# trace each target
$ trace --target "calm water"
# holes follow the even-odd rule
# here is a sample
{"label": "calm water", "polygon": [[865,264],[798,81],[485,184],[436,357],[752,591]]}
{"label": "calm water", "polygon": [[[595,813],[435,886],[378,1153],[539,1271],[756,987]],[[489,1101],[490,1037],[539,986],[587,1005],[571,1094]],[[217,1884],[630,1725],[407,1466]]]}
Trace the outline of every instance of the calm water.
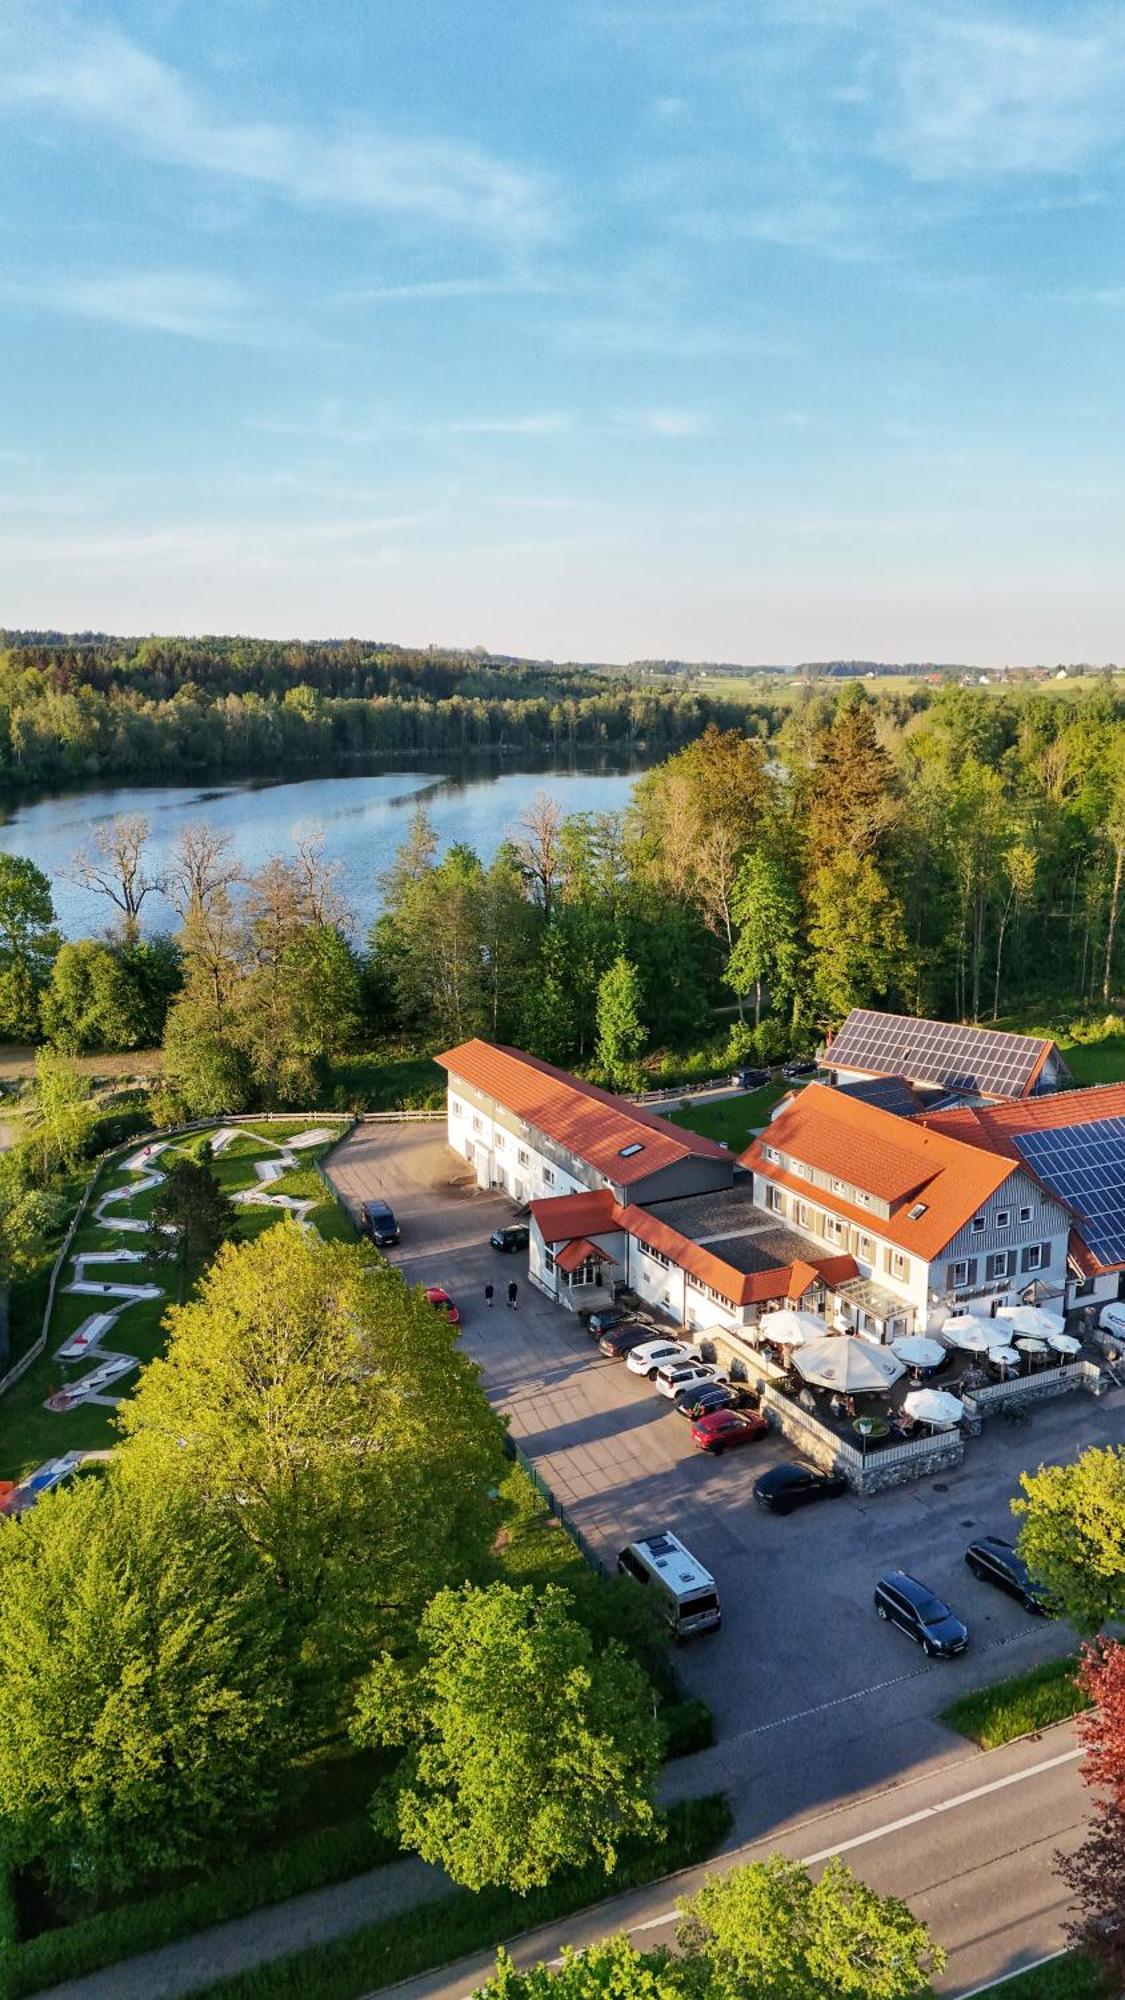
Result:
{"label": "calm water", "polygon": [[[49,796],[14,806],[0,826],[0,851],[27,855],[51,877],[60,926],[69,937],[103,932],[113,913],[107,900],[68,881],[69,863],[97,824],[124,812],[143,812],[151,827],[150,869],[158,875],[183,824],[200,819],[232,835],[232,846],[248,870],[308,834],[323,834],[326,854],[341,865],[340,885],[355,913],[361,936],[379,909],[377,880],[406,834],[410,813],[419,799],[425,802],[442,850],[458,840],[469,845],[487,862],[540,790],[557,799],[566,813],[617,810],[627,804],[637,769],[553,767],[499,771],[478,761],[452,772],[409,770],[311,778],[275,784],[232,784],[219,787],[126,787]],[[141,912],[147,930],[175,928],[176,916],[162,896],[151,895]]]}

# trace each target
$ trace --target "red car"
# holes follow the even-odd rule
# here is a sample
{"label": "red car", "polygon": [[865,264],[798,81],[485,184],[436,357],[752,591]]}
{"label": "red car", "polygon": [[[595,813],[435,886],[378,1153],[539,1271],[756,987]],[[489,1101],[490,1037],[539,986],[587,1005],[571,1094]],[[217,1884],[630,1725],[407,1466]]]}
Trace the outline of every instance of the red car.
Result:
{"label": "red car", "polygon": [[452,1325],[460,1325],[460,1313],[458,1307],[446,1291],[439,1287],[429,1287],[424,1289],[426,1298],[438,1311],[442,1312]]}
{"label": "red car", "polygon": [[727,1408],[700,1417],[691,1427],[692,1439],[697,1448],[718,1455],[728,1449],[746,1445],[768,1434],[769,1424],[765,1417],[756,1413],[742,1413]]}

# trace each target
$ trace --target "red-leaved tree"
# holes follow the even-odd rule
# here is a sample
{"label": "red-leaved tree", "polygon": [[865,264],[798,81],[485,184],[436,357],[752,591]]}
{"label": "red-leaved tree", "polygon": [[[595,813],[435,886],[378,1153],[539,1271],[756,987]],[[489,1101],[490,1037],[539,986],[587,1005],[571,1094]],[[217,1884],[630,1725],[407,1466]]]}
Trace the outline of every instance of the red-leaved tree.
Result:
{"label": "red-leaved tree", "polygon": [[1078,1728],[1084,1749],[1082,1780],[1097,1791],[1089,1832],[1073,1855],[1060,1857],[1060,1871],[1075,1897],[1076,1914],[1066,1928],[1072,1943],[1097,1961],[1112,1993],[1125,1992],[1125,1645],[1102,1636],[1084,1647],[1077,1680],[1094,1704],[1093,1708],[1079,1719]]}

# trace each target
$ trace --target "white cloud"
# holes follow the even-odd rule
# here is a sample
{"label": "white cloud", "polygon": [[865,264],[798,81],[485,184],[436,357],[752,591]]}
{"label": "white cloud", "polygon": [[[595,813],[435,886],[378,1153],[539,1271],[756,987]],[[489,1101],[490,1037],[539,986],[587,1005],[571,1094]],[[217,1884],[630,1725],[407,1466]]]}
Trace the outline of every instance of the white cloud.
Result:
{"label": "white cloud", "polygon": [[184,271],[138,271],[89,277],[49,275],[30,281],[13,281],[3,285],[3,295],[17,304],[140,329],[161,331],[201,339],[257,344],[262,337],[250,318],[250,297],[241,286],[222,278]]}
{"label": "white cloud", "polygon": [[553,412],[509,417],[456,420],[430,427],[435,431],[456,435],[540,436],[556,435],[570,428],[571,419],[565,413]]}
{"label": "white cloud", "polygon": [[651,408],[617,412],[614,421],[631,429],[666,438],[689,438],[701,436],[708,427],[706,418],[698,412],[681,408]]}
{"label": "white cloud", "polygon": [[388,303],[447,299],[505,297],[520,294],[536,295],[554,292],[562,288],[546,280],[511,277],[483,278],[448,277],[414,282],[378,284],[336,294],[338,303]]}
{"label": "white cloud", "polygon": [[87,26],[77,10],[17,6],[0,29],[0,101],[57,114],[116,139],[144,157],[247,183],[299,202],[368,211],[415,223],[421,220],[466,233],[516,240],[543,235],[549,224],[547,189],[539,176],[498,160],[479,147],[446,138],[419,138],[356,124],[329,132],[212,109],[190,80],[116,31]]}

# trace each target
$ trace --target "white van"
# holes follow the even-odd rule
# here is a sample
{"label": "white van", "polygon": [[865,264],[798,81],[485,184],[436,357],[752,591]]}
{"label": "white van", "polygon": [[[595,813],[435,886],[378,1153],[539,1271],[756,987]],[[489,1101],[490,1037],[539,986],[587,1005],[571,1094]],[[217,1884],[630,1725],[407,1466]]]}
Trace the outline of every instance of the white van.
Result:
{"label": "white van", "polygon": [[721,1610],[715,1581],[673,1533],[664,1531],[629,1544],[618,1556],[617,1571],[652,1589],[661,1614],[679,1640],[717,1629],[721,1626]]}
{"label": "white van", "polygon": [[1098,1322],[1100,1328],[1110,1333],[1119,1339],[1125,1340],[1125,1301],[1109,1302],[1101,1309]]}

